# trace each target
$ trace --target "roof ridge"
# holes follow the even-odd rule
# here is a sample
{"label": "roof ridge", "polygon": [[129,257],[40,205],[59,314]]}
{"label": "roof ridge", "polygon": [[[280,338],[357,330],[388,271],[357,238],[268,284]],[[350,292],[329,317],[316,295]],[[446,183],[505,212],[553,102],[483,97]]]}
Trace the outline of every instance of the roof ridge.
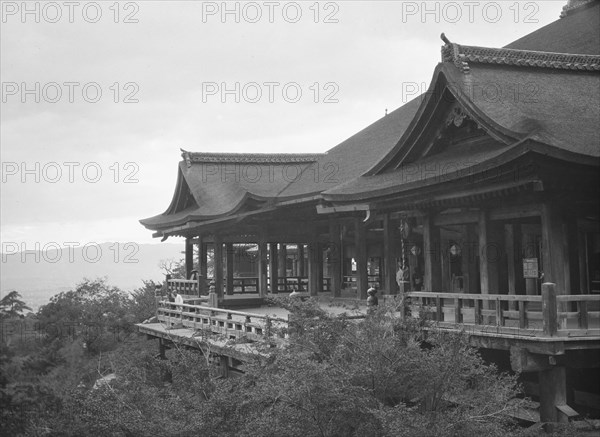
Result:
{"label": "roof ridge", "polygon": [[325,153],[235,153],[213,152],[192,152],[181,149],[182,153],[181,155],[189,167],[192,163],[196,163],[200,162],[205,163],[254,163],[258,164],[267,163],[276,163],[280,164],[291,163],[307,163],[315,161]]}
{"label": "roof ridge", "polygon": [[442,39],[447,43],[441,48],[442,62],[453,62],[463,73],[468,74],[470,70],[469,62],[475,63],[509,65],[525,67],[532,67],[571,70],[600,71],[600,55],[562,53],[516,49],[461,45],[450,42],[442,33]]}

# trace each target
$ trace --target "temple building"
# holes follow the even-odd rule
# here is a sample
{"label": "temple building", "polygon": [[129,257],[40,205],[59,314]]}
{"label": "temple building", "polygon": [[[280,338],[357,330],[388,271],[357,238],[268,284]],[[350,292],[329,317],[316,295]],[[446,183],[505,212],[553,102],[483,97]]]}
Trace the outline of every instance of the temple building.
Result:
{"label": "temple building", "polygon": [[[377,285],[384,295],[406,295],[418,301],[433,299],[438,322],[497,326],[496,337],[483,332],[477,335],[479,347],[510,352],[512,369],[538,374],[542,420],[560,420],[570,414],[566,398],[581,389],[575,381],[565,393],[565,369],[597,368],[600,337],[598,326],[600,277],[600,1],[570,1],[556,21],[501,48],[459,44],[442,35],[441,62],[436,66],[427,92],[395,110],[323,154],[238,154],[182,152],[174,197],[164,213],[140,221],[156,238],[185,237],[188,276],[195,269],[206,279],[208,253],[213,254],[213,278],[219,307],[230,307],[227,298],[243,292],[261,299],[271,293],[301,291],[317,297],[321,293],[366,299],[368,286]],[[522,339],[525,328],[538,329],[549,338]],[[598,392],[594,401],[587,402],[600,408]],[[205,293],[205,281],[198,286]]]}
{"label": "temple building", "polygon": [[[233,293],[236,268],[234,244],[254,244],[256,292],[262,295],[280,290],[274,286],[289,276],[306,279],[309,293],[318,294],[325,284],[337,296],[345,289],[355,289],[363,299],[369,286],[375,284],[387,294],[399,293],[398,270],[402,270],[402,291],[439,291],[473,293],[540,295],[542,282],[556,282],[559,294],[600,293],[598,174],[600,147],[600,75],[599,6],[597,2],[569,2],[561,19],[500,49],[462,45],[445,40],[441,58],[427,92],[389,114],[323,154],[223,154],[183,152],[174,197],[166,212],[140,222],[161,238],[180,235],[187,239],[187,268],[206,272],[206,250],[214,251],[216,290],[220,297]],[[193,247],[200,253],[200,266],[194,266]],[[293,272],[281,266],[290,262]]]}

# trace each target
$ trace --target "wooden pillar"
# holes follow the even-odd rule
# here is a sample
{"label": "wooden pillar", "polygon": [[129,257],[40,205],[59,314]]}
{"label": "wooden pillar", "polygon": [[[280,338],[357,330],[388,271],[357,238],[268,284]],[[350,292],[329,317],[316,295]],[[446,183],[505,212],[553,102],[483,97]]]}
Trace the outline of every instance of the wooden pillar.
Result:
{"label": "wooden pillar", "polygon": [[214,267],[214,271],[215,291],[217,295],[218,300],[221,301],[224,295],[223,284],[223,276],[224,271],[223,264],[223,245],[221,236],[215,233],[214,240],[214,261],[213,259]]}
{"label": "wooden pillar", "polygon": [[477,233],[476,233],[474,224],[467,224],[465,227],[465,240],[462,246],[462,267],[464,279],[464,293],[478,293],[479,287],[479,278],[477,268],[478,246],[479,248]]}
{"label": "wooden pillar", "polygon": [[280,244],[277,254],[277,263],[276,265],[278,269],[278,276],[283,278],[287,277],[287,248],[285,244]]}
{"label": "wooden pillar", "polygon": [[199,242],[200,250],[199,256],[200,270],[200,275],[206,280],[208,276],[208,244],[200,239],[200,244]]}
{"label": "wooden pillar", "polygon": [[203,241],[202,236],[198,236],[198,250],[199,258],[198,262],[199,274],[200,276],[199,281],[200,295],[205,295],[207,292],[207,256],[206,244]]}
{"label": "wooden pillar", "polygon": [[331,286],[334,297],[341,297],[342,277],[342,260],[343,256],[342,251],[343,250],[339,223],[332,219],[329,224],[329,232],[331,244],[330,245],[331,250],[329,256],[329,260],[331,279]]}
{"label": "wooden pillar", "polygon": [[305,267],[305,258],[304,243],[298,243],[297,255],[298,259],[298,276],[302,277],[306,276]]}
{"label": "wooden pillar", "polygon": [[308,244],[308,281],[309,291],[311,296],[317,296],[319,289],[320,291],[319,280],[319,270],[318,266],[319,262],[318,252],[318,245],[316,241],[310,241]]}
{"label": "wooden pillar", "polygon": [[433,216],[429,214],[424,218],[423,227],[424,279],[423,281],[424,291],[433,292],[440,292],[441,291],[441,245],[440,232],[439,228],[435,227],[433,221]]}
{"label": "wooden pillar", "polygon": [[394,221],[390,218],[390,214],[388,213],[384,215],[383,226],[383,259],[384,275],[383,284],[386,294],[396,294],[398,287],[396,281],[396,237],[396,227]]}
{"label": "wooden pillar", "polygon": [[270,287],[271,293],[278,293],[278,277],[279,279],[278,270],[278,252],[277,243],[270,243],[269,252],[269,267]]}
{"label": "wooden pillar", "polygon": [[582,269],[580,263],[580,259],[579,255],[581,251],[579,246],[580,242],[576,217],[570,216],[567,218],[566,231],[568,251],[568,263],[569,267],[567,280],[570,284],[569,294],[583,294],[580,272]]}
{"label": "wooden pillar", "polygon": [[357,286],[357,297],[360,299],[367,299],[367,291],[369,287],[367,272],[367,255],[366,232],[365,227],[360,218],[354,220],[355,246],[357,274],[356,282]]}
{"label": "wooden pillar", "polygon": [[[487,212],[481,209],[479,216],[479,242],[480,288],[482,294],[490,294],[490,280],[491,260],[487,253],[491,253],[490,247],[488,247],[489,241],[488,237],[489,231],[489,222]],[[484,307],[486,307],[487,302],[484,302]]]}
{"label": "wooden pillar", "polygon": [[540,397],[540,419],[542,423],[555,422],[559,422],[564,423],[568,422],[568,417],[560,411],[557,407],[567,405],[566,380],[566,369],[562,366],[556,366],[549,369],[538,372]]}
{"label": "wooden pillar", "polygon": [[551,282],[556,284],[556,291],[559,296],[570,293],[570,284],[565,269],[568,269],[568,251],[566,245],[566,237],[561,216],[557,207],[547,203],[542,206],[542,237],[544,282]]}
{"label": "wooden pillar", "polygon": [[587,265],[587,240],[585,232],[582,230],[577,230],[578,246],[578,254],[579,276],[579,286],[581,294],[590,294],[590,289],[588,281],[589,275]]}
{"label": "wooden pillar", "polygon": [[316,242],[317,268],[317,276],[318,290],[321,291],[323,290],[324,276],[324,265],[323,248],[323,244]]}
{"label": "wooden pillar", "polygon": [[186,279],[190,278],[192,270],[194,269],[194,260],[193,241],[192,237],[186,237],[185,242],[185,261],[186,275]]}
{"label": "wooden pillar", "polygon": [[258,244],[258,286],[259,296],[266,297],[268,292],[267,273],[267,265],[268,261],[267,256],[267,244],[265,241],[264,236],[260,236]]}
{"label": "wooden pillar", "polygon": [[[515,226],[511,224],[504,224],[505,245],[507,258],[507,287],[509,295],[517,295],[517,284],[515,250]],[[516,310],[516,302],[509,302],[509,310]]]}
{"label": "wooden pillar", "polygon": [[226,287],[226,295],[234,295],[234,255],[235,257],[234,247],[232,243],[226,243],[226,270],[227,274]]}
{"label": "wooden pillar", "polygon": [[[523,238],[523,246],[522,250],[523,258],[538,258],[538,267],[540,271],[543,271],[540,258],[543,255],[538,254],[538,250],[539,245],[535,234],[531,232],[531,228],[525,232],[522,232]],[[538,295],[538,278],[525,278],[525,289],[527,295]]]}

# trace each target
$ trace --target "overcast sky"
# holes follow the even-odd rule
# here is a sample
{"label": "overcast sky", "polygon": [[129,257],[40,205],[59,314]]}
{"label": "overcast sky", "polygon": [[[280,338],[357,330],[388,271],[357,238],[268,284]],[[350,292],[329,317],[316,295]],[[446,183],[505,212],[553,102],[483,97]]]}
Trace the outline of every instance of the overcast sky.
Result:
{"label": "overcast sky", "polygon": [[451,41],[469,45],[500,47],[557,19],[566,0],[538,2],[402,2],[398,1],[278,2],[227,2],[225,16],[223,2],[161,1],[111,2],[26,2],[2,2],[1,49],[2,102],[1,107],[1,242],[25,243],[27,250],[51,242],[158,242],[137,221],[164,211],[170,202],[175,185],[180,148],[202,152],[324,152],[415,96],[413,89],[426,86],[440,57],[440,33],[444,31]]}

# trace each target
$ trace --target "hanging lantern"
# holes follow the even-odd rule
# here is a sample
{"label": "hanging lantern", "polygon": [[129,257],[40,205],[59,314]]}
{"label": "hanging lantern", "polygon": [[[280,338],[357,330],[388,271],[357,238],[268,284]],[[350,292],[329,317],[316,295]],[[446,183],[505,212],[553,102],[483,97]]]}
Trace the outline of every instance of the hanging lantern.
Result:
{"label": "hanging lantern", "polygon": [[462,251],[461,252],[461,247],[457,244],[456,243],[451,246],[450,245],[449,251],[451,255],[456,256],[460,256]]}
{"label": "hanging lantern", "polygon": [[421,253],[421,248],[419,246],[415,245],[413,245],[410,250],[411,254],[415,256],[419,256]]}

